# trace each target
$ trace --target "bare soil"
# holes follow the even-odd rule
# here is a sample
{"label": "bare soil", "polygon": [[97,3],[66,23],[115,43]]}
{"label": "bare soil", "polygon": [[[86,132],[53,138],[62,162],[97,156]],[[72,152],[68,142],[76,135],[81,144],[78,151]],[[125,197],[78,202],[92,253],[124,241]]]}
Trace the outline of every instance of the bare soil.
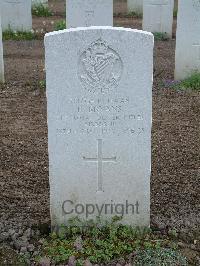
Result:
{"label": "bare soil", "polygon": [[[39,81],[45,79],[44,66],[44,49],[43,40],[35,40],[33,41],[4,41],[4,48],[5,70],[7,84],[0,86],[0,201],[0,232],[13,228],[28,226],[35,224],[50,224],[49,205],[48,161],[47,140],[46,98],[44,92],[39,89]],[[200,133],[200,93],[190,91],[176,91],[171,88],[164,88],[163,81],[173,79],[175,46],[175,39],[167,41],[155,41],[154,60],[153,114],[152,147],[151,205],[152,226],[163,228],[176,228],[184,239],[191,241],[200,238],[199,230],[200,220],[200,191],[199,187],[200,177]],[[53,22],[64,18],[64,2],[49,1],[55,15],[49,18],[41,18],[33,17],[33,28],[38,29],[53,30]],[[115,25],[141,29],[142,19],[115,17]],[[174,20],[174,37],[176,22]],[[123,2],[121,8],[125,10]]]}

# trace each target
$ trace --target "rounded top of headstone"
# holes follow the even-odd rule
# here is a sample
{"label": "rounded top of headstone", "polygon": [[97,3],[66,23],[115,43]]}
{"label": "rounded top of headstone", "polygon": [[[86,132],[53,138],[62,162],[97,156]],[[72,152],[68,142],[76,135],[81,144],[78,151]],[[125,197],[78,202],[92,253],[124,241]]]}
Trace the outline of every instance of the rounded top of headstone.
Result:
{"label": "rounded top of headstone", "polygon": [[45,39],[51,36],[54,36],[63,34],[73,32],[90,31],[94,31],[108,30],[117,31],[130,32],[138,34],[142,34],[144,35],[151,36],[153,39],[153,34],[150,32],[145,31],[141,30],[134,29],[121,27],[103,26],[92,26],[88,27],[81,27],[73,28],[62,30],[51,32],[45,34]]}

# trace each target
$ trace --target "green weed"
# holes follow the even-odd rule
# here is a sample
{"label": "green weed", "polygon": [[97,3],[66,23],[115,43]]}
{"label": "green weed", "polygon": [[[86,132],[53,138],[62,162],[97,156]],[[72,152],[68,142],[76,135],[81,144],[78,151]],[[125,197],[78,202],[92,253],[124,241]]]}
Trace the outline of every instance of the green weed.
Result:
{"label": "green weed", "polygon": [[167,34],[167,33],[158,32],[154,32],[153,34],[156,41],[168,41],[169,39],[168,35]]}
{"label": "green weed", "polygon": [[38,17],[48,17],[53,15],[51,10],[46,6],[45,6],[42,4],[36,4],[32,6],[32,15],[34,15]]}
{"label": "green weed", "polygon": [[66,29],[66,21],[65,20],[61,20],[57,22],[56,21],[54,29],[55,31],[62,30]]}
{"label": "green weed", "polygon": [[[84,265],[84,261],[87,259],[92,263],[100,264],[102,263],[106,265],[123,257],[127,261],[130,254],[134,253],[135,254],[133,258],[132,265],[160,265],[158,264],[147,264],[151,261],[161,261],[162,258],[165,263],[161,265],[169,265],[168,261],[172,261],[179,262],[179,256],[175,259],[176,250],[173,249],[169,238],[162,239],[158,239],[149,228],[136,228],[126,225],[122,225],[117,221],[121,219],[118,217],[110,222],[96,221],[97,222],[92,221],[82,222],[79,220],[71,220],[68,227],[62,226],[57,233],[53,233],[44,241],[41,249],[40,258],[48,258],[56,264],[66,264],[71,256],[74,256],[76,260],[76,265]],[[166,245],[168,249],[165,250]],[[175,264],[169,264],[172,265],[177,265]]]}
{"label": "green weed", "polygon": [[39,86],[40,90],[45,90],[46,88],[46,80],[40,80],[39,82]]}
{"label": "green weed", "polygon": [[126,15],[127,18],[136,18],[141,19],[143,16],[143,14],[138,12],[132,11],[127,14]]}
{"label": "green weed", "polygon": [[200,91],[200,73],[196,72],[195,71],[192,75],[184,80],[180,81],[182,80],[176,81],[172,80],[168,80],[164,81],[162,85],[169,88],[173,88],[177,90],[189,90]]}
{"label": "green weed", "polygon": [[32,40],[37,38],[36,34],[32,31],[14,31],[10,29],[3,31],[3,40]]}
{"label": "green weed", "polygon": [[159,265],[166,266],[178,266],[176,265],[187,266],[188,264],[186,258],[181,255],[180,253],[175,250],[174,250],[167,248],[162,248],[160,249],[150,249],[139,251],[135,258],[133,265],[136,266],[155,266]]}
{"label": "green weed", "polygon": [[176,18],[177,18],[178,10],[174,10],[173,13],[173,17]]}
{"label": "green weed", "polygon": [[191,76],[182,81],[177,85],[174,87],[178,89],[183,89],[185,90],[190,89],[196,91],[200,91],[200,73],[196,72],[194,72]]}

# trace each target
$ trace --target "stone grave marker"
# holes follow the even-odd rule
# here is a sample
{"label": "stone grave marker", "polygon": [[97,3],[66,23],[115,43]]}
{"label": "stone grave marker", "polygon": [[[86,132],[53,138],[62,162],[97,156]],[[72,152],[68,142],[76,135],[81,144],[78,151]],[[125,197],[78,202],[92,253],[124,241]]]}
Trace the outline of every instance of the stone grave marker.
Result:
{"label": "stone grave marker", "polygon": [[186,78],[196,71],[200,72],[200,0],[192,0],[190,1],[179,1],[178,10],[177,26],[176,43],[175,69],[175,79],[177,80]]}
{"label": "stone grave marker", "polygon": [[0,8],[2,23],[2,30],[6,30],[10,29],[14,31],[30,31],[32,28],[32,21],[31,4],[31,0],[0,0],[1,10]]}
{"label": "stone grave marker", "polygon": [[143,12],[143,0],[127,0],[127,6],[128,12],[135,12],[139,14],[142,14]]}
{"label": "stone grave marker", "polygon": [[152,32],[166,33],[168,37],[172,38],[172,32],[173,16],[174,4],[174,0],[143,0],[143,30],[144,30]]}
{"label": "stone grave marker", "polygon": [[66,3],[66,20],[67,28],[81,27],[96,26],[113,26],[113,0],[75,0],[77,1],[71,0],[67,0]]}
{"label": "stone grave marker", "polygon": [[1,21],[1,15],[0,18],[0,82],[4,82],[4,68],[3,53],[3,47],[2,36]]}
{"label": "stone grave marker", "polygon": [[150,189],[152,100],[153,45],[153,34],[131,29],[102,27],[77,28],[46,34],[45,40],[48,116],[48,132],[51,212],[52,226],[67,224],[68,219],[77,216],[82,219],[94,219],[97,215],[107,219],[117,215],[123,215],[123,223],[141,226],[149,226],[150,220]]}

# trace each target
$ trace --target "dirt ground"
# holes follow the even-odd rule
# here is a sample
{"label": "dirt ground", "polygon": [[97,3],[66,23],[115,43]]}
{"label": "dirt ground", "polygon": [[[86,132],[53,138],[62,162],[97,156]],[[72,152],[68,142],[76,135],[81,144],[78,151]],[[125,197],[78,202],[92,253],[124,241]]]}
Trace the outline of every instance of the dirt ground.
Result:
{"label": "dirt ground", "polygon": [[[4,41],[4,48],[5,70],[7,84],[0,87],[0,210],[0,233],[6,229],[27,226],[40,223],[50,223],[49,205],[48,162],[47,139],[46,100],[45,93],[39,90],[39,81],[45,79],[44,66],[44,51],[43,40],[35,40],[33,41]],[[200,94],[192,91],[176,91],[171,88],[166,88],[161,82],[173,79],[174,65],[175,39],[167,41],[155,41],[154,62],[153,113],[152,146],[151,206],[152,226],[176,228],[186,240],[193,240],[199,238],[200,212],[200,191],[199,187],[200,177],[200,151],[199,147],[200,141]],[[33,28],[39,30],[43,29],[48,30],[53,30],[53,22],[64,18],[64,5],[62,1],[50,1],[50,5],[54,12],[54,16],[49,18],[39,18],[33,17]],[[142,20],[115,17],[114,21],[115,25],[141,29]],[[174,21],[174,37],[175,33],[176,21]],[[126,10],[123,3],[121,9]],[[118,5],[116,14],[120,9]]]}

